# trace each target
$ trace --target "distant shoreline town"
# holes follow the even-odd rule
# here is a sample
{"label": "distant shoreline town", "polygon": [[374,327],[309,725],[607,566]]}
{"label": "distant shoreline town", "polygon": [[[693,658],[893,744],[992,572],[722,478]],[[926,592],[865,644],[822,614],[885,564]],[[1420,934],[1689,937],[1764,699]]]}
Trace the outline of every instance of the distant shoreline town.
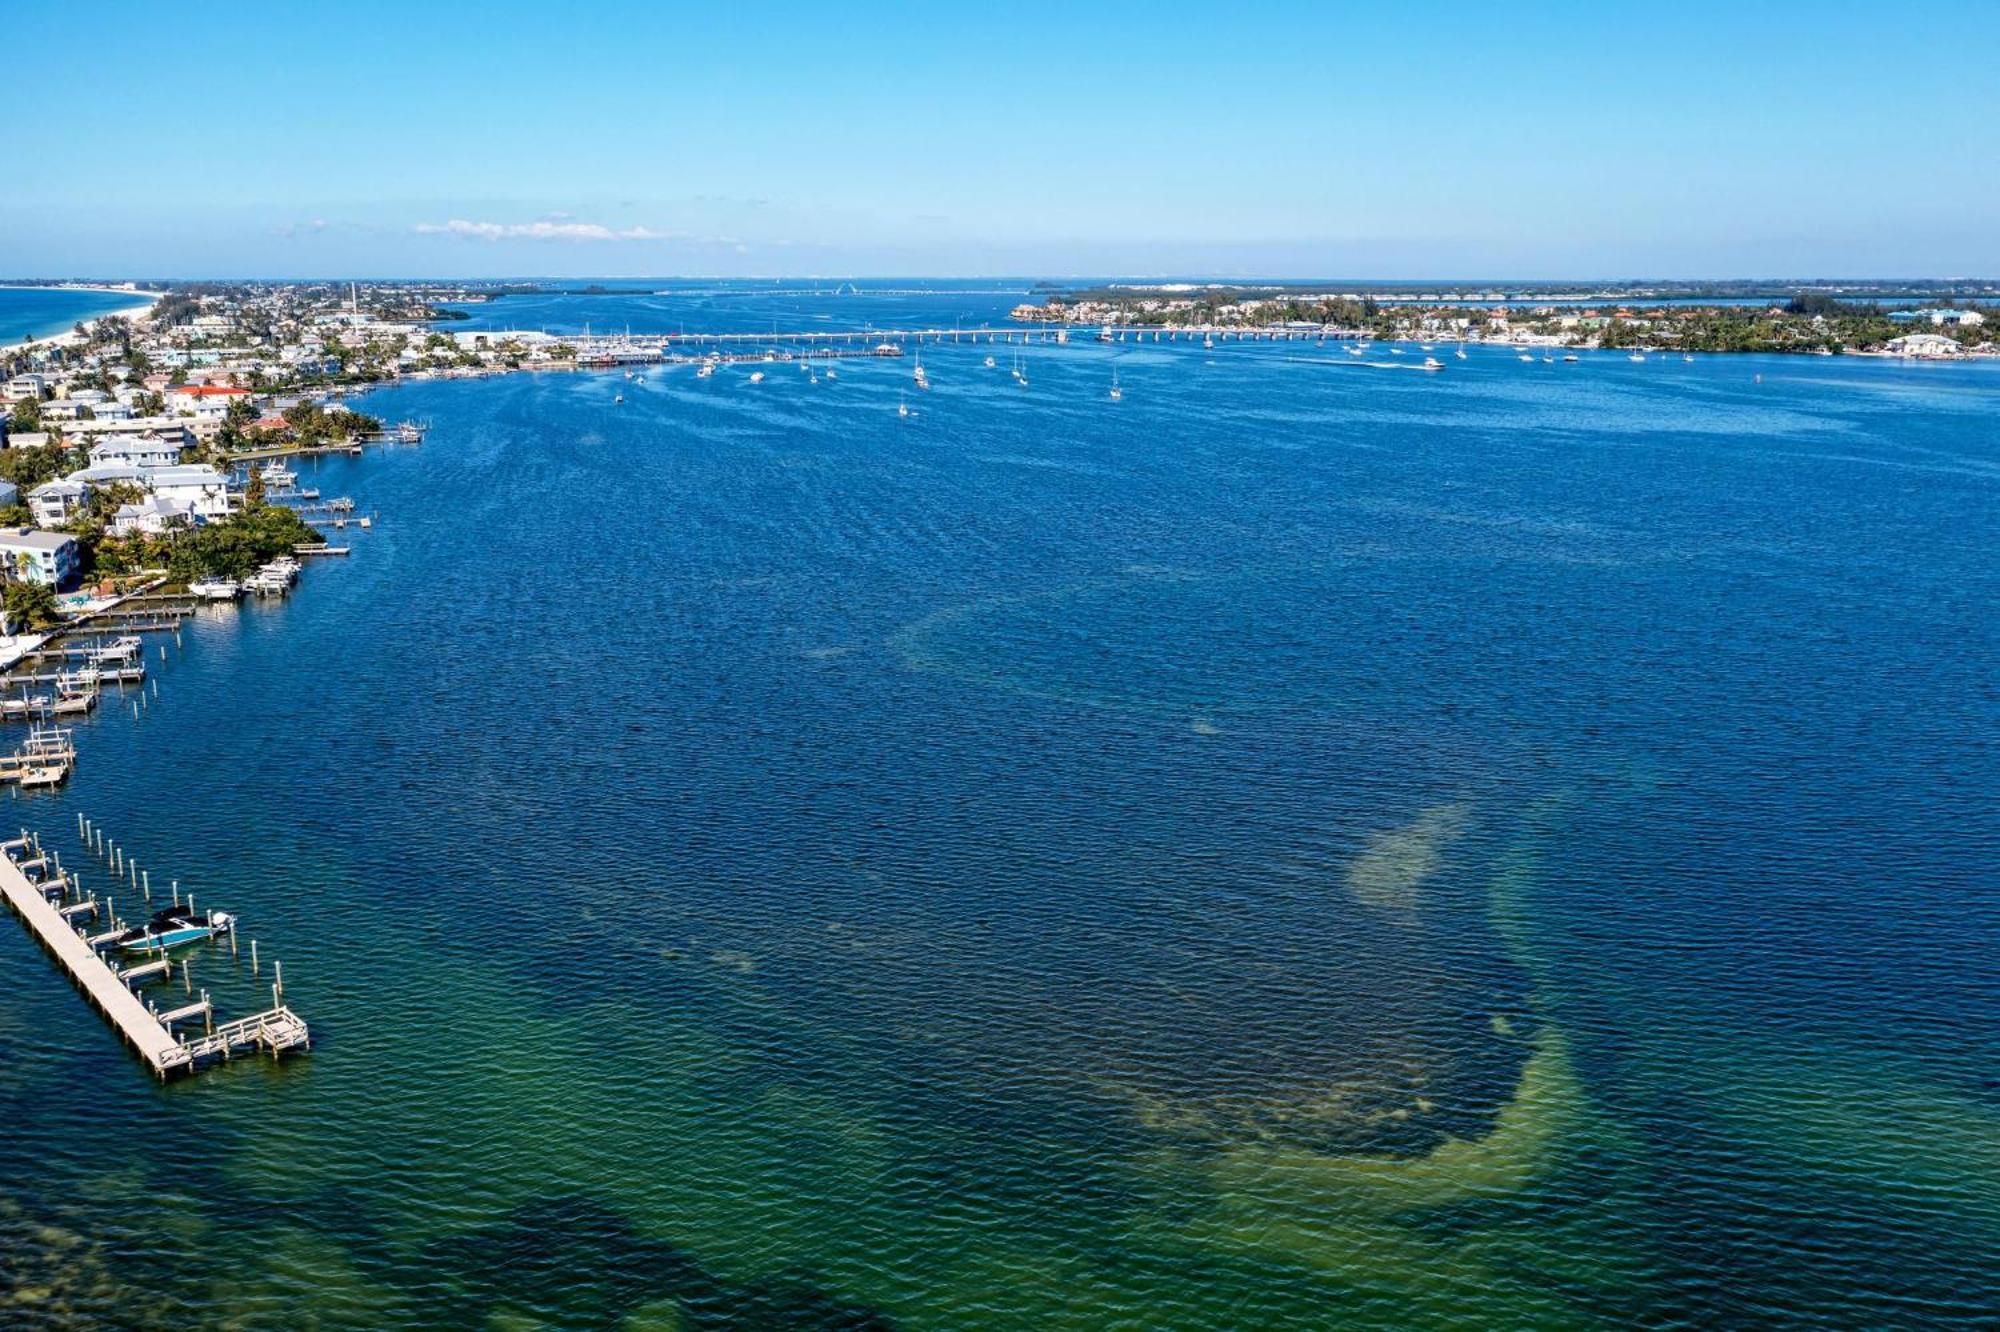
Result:
{"label": "distant shoreline town", "polygon": [[1215,333],[1273,329],[1310,330],[1322,336],[1394,341],[1497,343],[1521,348],[1720,353],[1851,354],[1934,360],[1995,356],[1994,331],[2000,328],[2000,284],[1968,283],[1804,284],[1787,293],[1745,284],[1687,284],[1630,289],[1554,288],[1325,289],[1211,284],[1120,284],[1058,292],[1014,308],[1016,321],[1111,329],[1168,329]]}
{"label": "distant shoreline town", "polygon": [[[656,362],[715,364],[731,360],[796,356],[901,355],[900,338],[1071,339],[1071,329],[1094,328],[1097,338],[1298,338],[1501,344],[1527,349],[1853,354],[1943,360],[1994,356],[2000,288],[1986,282],[1599,285],[1546,284],[1517,288],[1452,285],[1129,283],[1065,290],[1042,284],[998,328],[623,336],[455,328],[468,306],[529,294],[651,295],[651,288],[544,283],[356,282],[171,283],[82,281],[0,284],[129,293],[148,307],[84,320],[65,332],[0,349],[0,571],[7,632],[51,626],[62,616],[54,595],[83,583],[105,594],[132,580],[241,580],[263,564],[318,540],[296,507],[270,502],[285,480],[276,458],[406,438],[417,426],[392,427],[338,406],[340,395],[390,381]],[[848,282],[796,286],[835,299],[860,290]]]}

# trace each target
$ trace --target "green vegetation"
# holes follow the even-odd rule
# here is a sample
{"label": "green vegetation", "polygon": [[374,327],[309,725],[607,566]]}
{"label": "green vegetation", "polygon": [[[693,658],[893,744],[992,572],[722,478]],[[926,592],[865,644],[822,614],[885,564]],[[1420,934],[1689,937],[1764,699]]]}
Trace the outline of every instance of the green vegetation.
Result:
{"label": "green vegetation", "polygon": [[10,448],[0,452],[0,479],[13,483],[24,496],[35,487],[65,474],[76,465],[72,451],[58,442],[46,445],[26,448]]}
{"label": "green vegetation", "polygon": [[102,537],[94,543],[94,572],[113,575],[164,569],[176,580],[186,581],[205,576],[241,578],[298,545],[320,541],[318,534],[290,508],[265,504],[249,504],[226,521],[159,536]]}
{"label": "green vegetation", "polygon": [[55,589],[46,583],[11,581],[6,584],[0,599],[9,622],[17,628],[32,631],[53,627],[61,622]]}

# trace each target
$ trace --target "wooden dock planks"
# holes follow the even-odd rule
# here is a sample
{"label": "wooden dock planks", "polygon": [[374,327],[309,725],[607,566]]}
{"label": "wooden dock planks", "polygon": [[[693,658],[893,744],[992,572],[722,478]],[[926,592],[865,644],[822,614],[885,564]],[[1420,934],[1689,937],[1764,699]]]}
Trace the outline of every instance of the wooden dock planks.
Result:
{"label": "wooden dock planks", "polygon": [[17,914],[130,1045],[161,1079],[193,1063],[193,1055],[183,1047],[119,978],[115,970],[86,943],[12,859],[0,855],[0,890]]}

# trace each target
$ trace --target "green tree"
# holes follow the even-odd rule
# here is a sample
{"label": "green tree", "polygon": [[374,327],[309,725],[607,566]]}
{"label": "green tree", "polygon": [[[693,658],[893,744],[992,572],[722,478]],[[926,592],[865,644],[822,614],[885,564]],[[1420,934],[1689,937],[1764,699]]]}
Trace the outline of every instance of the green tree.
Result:
{"label": "green tree", "polygon": [[58,609],[55,589],[45,582],[9,581],[0,599],[10,623],[17,628],[32,631],[53,627],[63,621]]}

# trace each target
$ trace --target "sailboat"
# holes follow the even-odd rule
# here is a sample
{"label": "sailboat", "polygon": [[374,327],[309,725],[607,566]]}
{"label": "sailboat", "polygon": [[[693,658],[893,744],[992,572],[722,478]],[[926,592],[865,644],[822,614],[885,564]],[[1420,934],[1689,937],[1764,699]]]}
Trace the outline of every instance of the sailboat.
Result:
{"label": "sailboat", "polygon": [[983,364],[987,368],[995,368],[997,364],[995,357],[989,354],[985,356]]}
{"label": "sailboat", "polygon": [[1028,379],[1017,355],[1012,372],[1013,377],[1019,386],[1024,387],[1028,386]]}
{"label": "sailboat", "polygon": [[1115,402],[1122,400],[1122,388],[1119,383],[1115,366],[1109,391],[1109,399]]}
{"label": "sailboat", "polygon": [[899,401],[897,411],[899,418],[905,418],[909,417],[911,413],[903,394],[899,392]]}
{"label": "sailboat", "polygon": [[930,386],[927,374],[923,367],[921,360],[921,354],[920,349],[916,355],[913,372],[913,378],[916,385],[919,389],[929,390]]}
{"label": "sailboat", "polygon": [[1462,360],[1468,359],[1466,350],[1462,342],[1457,348],[1454,353],[1456,358]]}

